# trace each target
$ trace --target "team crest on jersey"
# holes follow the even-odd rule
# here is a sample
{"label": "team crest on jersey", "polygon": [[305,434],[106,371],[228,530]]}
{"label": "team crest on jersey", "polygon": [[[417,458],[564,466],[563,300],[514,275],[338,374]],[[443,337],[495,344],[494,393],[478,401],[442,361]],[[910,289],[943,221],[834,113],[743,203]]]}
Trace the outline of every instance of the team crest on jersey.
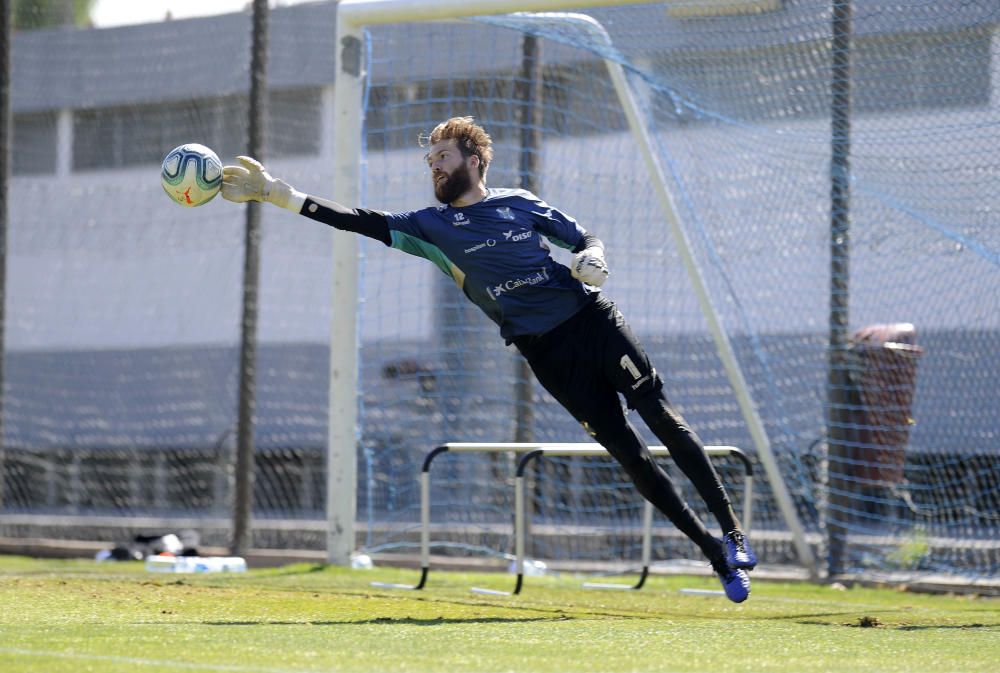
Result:
{"label": "team crest on jersey", "polygon": [[506,220],[515,220],[515,216],[512,212],[510,207],[502,207],[496,208],[496,212],[498,213],[500,217]]}

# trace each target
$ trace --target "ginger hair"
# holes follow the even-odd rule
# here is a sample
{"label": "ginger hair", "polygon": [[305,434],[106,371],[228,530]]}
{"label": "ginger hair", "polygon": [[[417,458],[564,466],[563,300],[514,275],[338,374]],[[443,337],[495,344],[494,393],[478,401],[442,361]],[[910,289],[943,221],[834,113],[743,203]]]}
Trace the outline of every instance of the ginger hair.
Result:
{"label": "ginger hair", "polygon": [[484,179],[490,163],[493,157],[492,140],[488,133],[469,116],[451,118],[437,125],[429,135],[421,138],[421,146],[429,146],[444,140],[454,139],[463,157],[477,156],[479,160],[479,171],[480,179]]}

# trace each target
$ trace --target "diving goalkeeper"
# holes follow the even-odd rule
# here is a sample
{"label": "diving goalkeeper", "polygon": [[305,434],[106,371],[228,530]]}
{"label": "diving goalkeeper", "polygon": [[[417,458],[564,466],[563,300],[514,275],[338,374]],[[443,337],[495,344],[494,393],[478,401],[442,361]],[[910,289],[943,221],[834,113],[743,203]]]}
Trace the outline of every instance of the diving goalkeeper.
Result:
{"label": "diving goalkeeper", "polygon": [[[726,492],[698,437],[667,400],[660,377],[615,304],[598,289],[609,276],[602,242],[573,219],[525,190],[486,187],[486,176],[493,154],[491,138],[471,117],[455,117],[436,126],[423,144],[436,198],[441,205],[408,212],[391,213],[350,207],[302,193],[268,174],[257,160],[239,156],[238,165],[224,167],[222,196],[231,202],[265,201],[339,229],[361,234],[408,253],[428,259],[457,283],[465,295],[499,326],[501,336],[525,357],[538,380],[627,471],[640,493],[704,551],[730,600],[744,602],[751,591],[747,571],[756,566],[757,559],[741,529]],[[725,533],[721,540],[711,533],[680,496],[668,475],[652,460],[651,453],[622,410],[619,393],[669,450],[671,457],[696,488]],[[546,240],[577,253],[571,270],[552,259]]]}

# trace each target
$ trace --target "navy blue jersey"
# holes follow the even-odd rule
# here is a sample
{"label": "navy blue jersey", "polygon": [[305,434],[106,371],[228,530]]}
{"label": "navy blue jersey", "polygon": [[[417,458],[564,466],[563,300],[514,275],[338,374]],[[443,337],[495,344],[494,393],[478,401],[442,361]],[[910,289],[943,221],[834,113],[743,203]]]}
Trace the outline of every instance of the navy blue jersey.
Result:
{"label": "navy blue jersey", "polygon": [[490,188],[482,201],[463,207],[444,205],[406,212],[386,214],[392,247],[430,260],[454,280],[468,297],[499,325],[501,334],[508,342],[519,336],[543,334],[578,312],[588,302],[588,296],[598,290],[573,278],[568,268],[552,259],[547,241],[570,250],[577,247],[586,233],[573,218],[553,208],[527,190]]}

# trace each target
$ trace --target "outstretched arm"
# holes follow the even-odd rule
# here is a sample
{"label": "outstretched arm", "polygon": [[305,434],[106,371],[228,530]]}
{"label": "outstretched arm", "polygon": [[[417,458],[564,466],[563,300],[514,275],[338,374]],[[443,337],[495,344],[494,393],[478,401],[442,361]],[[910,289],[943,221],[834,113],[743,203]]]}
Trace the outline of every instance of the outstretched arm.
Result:
{"label": "outstretched arm", "polygon": [[222,197],[227,200],[238,203],[253,201],[270,203],[342,230],[358,233],[380,241],[387,245],[392,243],[385,215],[377,211],[347,207],[330,200],[314,197],[298,191],[282,180],[273,178],[257,160],[246,156],[238,156],[239,166],[224,166],[223,173]]}

